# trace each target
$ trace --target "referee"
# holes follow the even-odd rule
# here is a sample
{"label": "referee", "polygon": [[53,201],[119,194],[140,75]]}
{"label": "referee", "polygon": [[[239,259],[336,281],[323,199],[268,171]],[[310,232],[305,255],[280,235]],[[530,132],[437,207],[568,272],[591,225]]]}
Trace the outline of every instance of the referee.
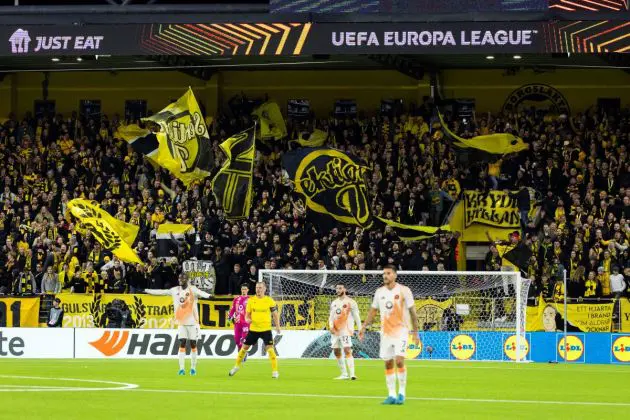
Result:
{"label": "referee", "polygon": [[270,297],[265,295],[266,289],[266,285],[263,281],[256,284],[256,295],[250,298],[247,303],[246,314],[246,320],[250,325],[249,332],[246,338],[243,346],[239,352],[236,361],[236,365],[229,371],[229,376],[234,376],[241,367],[248,350],[260,339],[263,340],[272,368],[272,378],[279,378],[277,356],[273,345],[272,326],[271,320],[273,320],[277,334],[280,334],[280,324],[277,303]]}

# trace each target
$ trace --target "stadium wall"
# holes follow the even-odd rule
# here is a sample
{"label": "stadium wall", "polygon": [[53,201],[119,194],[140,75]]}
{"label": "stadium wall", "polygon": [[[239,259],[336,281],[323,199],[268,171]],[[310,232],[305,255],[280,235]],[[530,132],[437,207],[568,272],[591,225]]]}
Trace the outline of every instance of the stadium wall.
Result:
{"label": "stadium wall", "polygon": [[[59,358],[63,359],[84,358],[176,358],[179,352],[176,330],[130,330],[87,328],[66,329],[0,328],[0,358]],[[564,333],[526,333],[526,342],[521,344],[521,351],[526,353],[526,360],[539,363],[559,362],[601,364],[630,364],[630,335],[603,333],[570,333],[565,340]],[[467,360],[510,361],[516,358],[515,335],[507,332],[477,332],[456,331],[452,332],[420,332],[420,346],[410,346],[407,351],[407,359],[434,360]],[[280,358],[331,358],[330,333],[320,330],[316,331],[286,331],[274,337],[275,346]],[[201,358],[234,358],[237,352],[233,334],[224,330],[202,330],[198,344]],[[363,343],[353,338],[354,355],[359,358],[378,358],[379,334],[371,332]],[[264,347],[256,345],[249,352],[252,358],[266,357]]]}
{"label": "stadium wall", "polygon": [[[232,96],[243,93],[252,98],[262,98],[267,94],[279,103],[284,113],[288,99],[309,99],[313,111],[321,118],[329,114],[336,99],[355,99],[359,110],[372,114],[378,112],[381,99],[403,99],[406,105],[422,103],[423,97],[430,94],[428,78],[418,81],[393,70],[363,71],[349,71],[282,70],[278,71],[227,71],[215,73],[209,82],[176,71],[158,72],[138,71],[116,72],[50,72],[48,99],[56,101],[57,112],[67,115],[79,109],[79,101],[83,99],[101,99],[102,112],[111,115],[115,113],[124,114],[125,99],[146,99],[148,110],[157,111],[182,94],[189,85],[193,88],[201,104],[206,107],[208,115],[215,115],[221,104],[225,104]],[[446,70],[441,73],[442,91],[446,98],[475,98],[477,112],[499,111],[510,94],[521,86],[533,83],[549,85],[559,90],[568,101],[572,112],[580,112],[596,104],[598,98],[620,98],[622,106],[630,105],[630,75],[620,70],[560,70],[538,73],[531,70],[523,70],[509,76],[502,70]],[[43,99],[42,90],[43,73],[29,72],[9,76],[0,82],[0,97],[12,99],[0,101],[0,117],[5,117],[12,111],[20,116],[33,111],[34,100]]]}
{"label": "stadium wall", "polygon": [[[177,99],[184,93],[187,87],[191,86],[199,97],[200,102],[208,102],[205,96],[206,82],[192,77],[180,72],[53,72],[49,73],[48,99],[56,101],[56,110],[65,116],[74,111],[79,111],[79,100],[101,100],[102,112],[110,116],[116,113],[124,115],[125,100],[143,99],[147,101],[148,109],[157,112],[169,103],[171,99]],[[33,111],[34,101],[43,99],[42,90],[43,73],[17,73],[17,116],[23,116],[26,111]],[[216,88],[212,96],[216,98]]]}
{"label": "stadium wall", "polygon": [[359,110],[373,114],[379,112],[381,99],[403,99],[406,105],[412,102],[417,104],[422,102],[422,97],[430,94],[430,90],[428,80],[416,80],[395,71],[256,71],[252,72],[238,71],[222,73],[222,99],[227,100],[234,95],[243,92],[250,97],[263,97],[267,94],[279,103],[285,113],[288,99],[309,99],[313,111],[320,117],[328,116],[333,107],[334,101],[340,99],[355,99]]}
{"label": "stadium wall", "polygon": [[513,75],[508,75],[505,70],[447,70],[442,72],[443,92],[447,98],[476,98],[476,112],[495,112],[501,109],[505,101],[514,90],[524,85],[536,83],[552,86],[563,94],[569,103],[572,113],[581,112],[597,104],[597,98],[620,98],[622,107],[630,105],[630,74],[623,71],[614,69],[573,69],[538,72],[531,70],[522,70]]}
{"label": "stadium wall", "polygon": [[5,76],[0,82],[0,122],[4,118],[8,117],[12,109],[12,105],[11,101],[12,97],[11,92],[12,83],[11,82],[12,76]]}

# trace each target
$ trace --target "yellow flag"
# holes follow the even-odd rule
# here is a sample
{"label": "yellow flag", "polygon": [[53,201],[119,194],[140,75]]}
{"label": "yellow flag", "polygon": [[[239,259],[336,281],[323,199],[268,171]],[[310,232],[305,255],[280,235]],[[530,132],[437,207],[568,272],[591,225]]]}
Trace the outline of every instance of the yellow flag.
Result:
{"label": "yellow flag", "polygon": [[323,146],[329,134],[319,129],[315,129],[312,133],[300,133],[299,137],[297,141],[301,146],[308,147],[318,147]]}
{"label": "yellow flag", "polygon": [[500,133],[478,136],[468,139],[460,137],[453,133],[444,122],[442,115],[438,111],[438,115],[444,132],[454,140],[454,145],[461,148],[472,148],[492,154],[503,155],[513,153],[517,153],[528,149],[529,145],[520,138],[508,133]]}
{"label": "yellow flag", "polygon": [[135,251],[131,248],[130,244],[126,243],[122,238],[119,232],[116,230],[119,225],[112,225],[103,219],[91,218],[87,218],[80,221],[81,228],[91,232],[96,239],[102,246],[106,250],[110,251],[122,261],[132,263],[142,263]]}
{"label": "yellow flag", "polygon": [[277,103],[273,102],[266,102],[254,110],[251,114],[258,117],[258,125],[260,128],[260,138],[263,140],[279,140],[287,136],[288,134],[287,128],[279,107]]}
{"label": "yellow flag", "polygon": [[183,96],[153,116],[143,119],[143,121],[151,121],[160,125],[163,131],[156,136],[159,144],[157,159],[158,164],[166,168],[181,180],[187,186],[193,182],[202,180],[209,176],[214,166],[214,156],[206,124],[191,88]]}
{"label": "yellow flag", "polygon": [[177,224],[165,223],[158,226],[157,234],[185,234],[189,232],[189,231],[193,229],[193,224]]}
{"label": "yellow flag", "polygon": [[149,129],[142,128],[136,124],[131,124],[127,125],[122,125],[118,127],[114,134],[115,138],[123,139],[128,142],[131,142],[139,138],[149,135],[151,132]]}
{"label": "yellow flag", "polygon": [[75,217],[81,221],[88,218],[94,218],[103,219],[110,224],[117,227],[115,228],[125,242],[132,246],[140,227],[127,223],[112,216],[109,213],[102,209],[96,201],[81,199],[74,199],[68,202],[66,213],[69,212]]}
{"label": "yellow flag", "polygon": [[112,216],[100,207],[95,201],[80,199],[74,199],[67,203],[66,216],[70,214],[79,220],[76,231],[83,234],[89,230],[105,249],[110,251],[124,261],[128,262],[137,263],[141,262],[136,254],[131,248],[139,231],[139,227],[135,225],[127,223]]}

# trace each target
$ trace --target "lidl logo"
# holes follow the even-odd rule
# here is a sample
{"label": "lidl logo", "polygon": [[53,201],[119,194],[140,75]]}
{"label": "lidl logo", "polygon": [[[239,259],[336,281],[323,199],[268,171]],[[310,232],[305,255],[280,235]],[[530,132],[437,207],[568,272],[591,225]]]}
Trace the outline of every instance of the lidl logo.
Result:
{"label": "lidl logo", "polygon": [[612,347],[612,353],[616,360],[620,362],[630,362],[630,336],[620,336],[613,342]]}
{"label": "lidl logo", "polygon": [[410,334],[408,338],[408,344],[405,357],[407,358],[405,359],[415,359],[421,354],[423,345],[422,346],[422,341],[419,341],[419,343],[417,346],[413,341],[413,335]]}
{"label": "lidl logo", "polygon": [[[517,360],[517,335],[512,335],[505,340],[504,345],[504,352],[507,357],[511,360]],[[529,353],[529,343],[526,337],[521,337],[520,342],[520,356],[524,361]]]}
{"label": "lidl logo", "polygon": [[468,360],[472,358],[476,350],[476,344],[474,339],[469,335],[461,334],[456,336],[451,340],[450,347],[451,354],[458,360]]}
{"label": "lidl logo", "polygon": [[565,359],[565,346],[566,348],[566,361],[575,361],[579,360],[582,356],[584,352],[584,345],[582,340],[578,337],[574,335],[568,335],[566,338],[566,347],[565,344],[565,339],[563,336],[560,340],[558,344],[558,353],[561,358]]}

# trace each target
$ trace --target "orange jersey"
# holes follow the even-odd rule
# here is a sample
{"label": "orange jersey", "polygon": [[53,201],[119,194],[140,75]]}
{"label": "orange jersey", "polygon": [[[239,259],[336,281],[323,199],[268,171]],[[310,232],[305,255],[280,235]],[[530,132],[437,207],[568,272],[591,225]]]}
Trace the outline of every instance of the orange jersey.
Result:
{"label": "orange jersey", "polygon": [[197,298],[200,297],[207,299],[211,297],[209,294],[200,290],[194,286],[189,286],[183,290],[181,286],[177,286],[170,289],[148,289],[144,291],[148,294],[155,295],[162,295],[171,296],[173,300],[175,318],[178,325],[183,326],[193,326],[199,324],[199,317],[197,305]]}
{"label": "orange jersey", "polygon": [[360,326],[361,322],[357,303],[351,298],[346,297],[344,298],[336,298],[331,304],[329,320],[329,327],[333,335],[338,336],[349,336],[353,335],[354,330]]}
{"label": "orange jersey", "polygon": [[409,309],[414,307],[414,300],[411,290],[407,287],[397,283],[391,290],[384,286],[377,289],[371,307],[379,310],[381,321],[381,332],[383,336],[394,338],[406,337],[409,331],[410,317]]}

